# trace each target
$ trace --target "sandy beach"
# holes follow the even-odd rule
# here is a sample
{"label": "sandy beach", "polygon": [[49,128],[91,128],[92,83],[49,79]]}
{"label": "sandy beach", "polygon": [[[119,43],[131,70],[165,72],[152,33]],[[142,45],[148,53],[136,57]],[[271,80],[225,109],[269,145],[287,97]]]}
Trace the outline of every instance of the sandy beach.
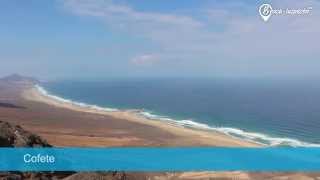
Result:
{"label": "sandy beach", "polygon": [[187,128],[161,121],[157,121],[148,119],[129,111],[118,111],[114,112],[95,110],[97,109],[87,108],[64,102],[51,98],[42,94],[33,86],[15,86],[13,87],[3,86],[0,95],[0,99],[6,99],[15,105],[23,108],[0,108],[0,119],[18,124],[31,131],[38,134],[46,139],[51,144],[55,146],[97,147],[128,146],[220,146],[237,147],[241,146],[250,147],[256,147],[260,145],[250,142],[234,138],[219,132],[199,130]]}
{"label": "sandy beach", "polygon": [[[210,131],[211,132],[182,127],[164,122],[146,119],[128,111],[111,112],[94,110],[78,106],[68,103],[61,102],[43,95],[39,91],[29,84],[8,84],[0,81],[0,121],[6,121],[20,126],[27,130],[37,134],[44,138],[52,145],[60,147],[112,147],[145,146],[202,146],[257,147],[260,145],[233,138],[218,132]],[[312,179],[320,177],[318,173],[308,173],[298,172],[294,173],[250,172],[252,173],[235,171],[233,172],[194,172],[160,173],[150,173],[145,176],[158,178],[159,179],[216,179],[279,179]],[[88,177],[94,176],[89,173],[77,175],[79,176]]]}
{"label": "sandy beach", "polygon": [[[175,125],[160,121],[150,120],[130,111],[106,111],[89,108],[78,106],[74,104],[63,102],[49,97],[42,94],[35,87],[26,89],[22,93],[22,97],[27,100],[37,102],[44,103],[56,107],[61,108],[68,109],[72,111],[84,113],[88,113],[92,115],[99,115],[106,116],[113,119],[117,120],[131,123],[136,124],[131,128],[133,129],[137,126],[144,126],[152,128],[156,128],[160,131],[166,134],[163,138],[159,137],[164,145],[173,146],[191,146],[195,145],[212,146],[247,146],[251,147],[258,146],[258,144],[253,143],[236,139],[218,132],[209,132],[200,130],[196,130]],[[125,137],[120,139],[120,141],[138,141],[142,139],[138,137]],[[117,144],[116,142],[120,138],[114,137],[109,139],[112,144]],[[173,140],[169,137],[175,137],[176,140]],[[154,145],[162,145],[160,142]],[[69,136],[65,136],[66,140]],[[140,145],[146,145],[145,143]],[[140,144],[135,144],[138,146]]]}

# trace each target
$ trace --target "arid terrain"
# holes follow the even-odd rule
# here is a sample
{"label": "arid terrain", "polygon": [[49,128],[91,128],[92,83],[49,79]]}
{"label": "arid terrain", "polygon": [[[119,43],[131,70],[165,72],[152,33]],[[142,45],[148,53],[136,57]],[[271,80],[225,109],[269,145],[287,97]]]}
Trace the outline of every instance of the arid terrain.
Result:
{"label": "arid terrain", "polygon": [[[114,115],[74,108],[73,106],[54,104],[58,102],[42,100],[39,94],[34,94],[33,86],[36,80],[15,75],[0,80],[0,147],[49,147],[53,146],[60,147],[108,147],[115,146],[119,147],[132,146],[240,146],[259,146],[256,144],[248,142],[243,142],[215,132],[207,132],[196,130],[188,129],[158,122],[144,122],[131,117],[127,113]],[[153,173],[131,172],[88,172],[84,173],[68,172],[41,172],[34,173],[4,172],[0,174],[0,179],[65,179],[69,180],[78,179],[132,179],[136,180],[145,179],[156,179],[160,180],[171,179],[299,179],[320,179],[320,173],[307,173],[293,172],[289,173],[251,172],[181,172]],[[39,98],[33,101],[24,96]]]}

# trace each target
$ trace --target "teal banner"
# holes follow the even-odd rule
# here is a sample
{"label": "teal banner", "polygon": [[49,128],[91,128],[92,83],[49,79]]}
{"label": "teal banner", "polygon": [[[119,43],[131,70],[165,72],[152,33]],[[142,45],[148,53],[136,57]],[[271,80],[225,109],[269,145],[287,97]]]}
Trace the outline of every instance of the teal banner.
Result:
{"label": "teal banner", "polygon": [[195,147],[191,148],[0,148],[0,171],[110,171],[185,171],[232,171],[236,170],[247,171],[320,171],[320,148],[222,148],[200,147]]}

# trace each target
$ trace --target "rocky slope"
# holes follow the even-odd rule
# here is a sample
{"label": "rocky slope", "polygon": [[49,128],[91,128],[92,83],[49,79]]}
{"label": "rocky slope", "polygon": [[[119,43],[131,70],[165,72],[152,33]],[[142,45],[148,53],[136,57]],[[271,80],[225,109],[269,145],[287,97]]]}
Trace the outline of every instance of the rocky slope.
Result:
{"label": "rocky slope", "polygon": [[[4,172],[0,172],[0,180],[53,180],[61,179],[70,180],[141,180],[154,179],[150,177],[155,175],[149,175],[142,173],[137,173],[115,172],[98,172],[86,173],[64,172]],[[10,147],[14,148],[23,147],[53,147],[39,136],[38,136],[23,129],[22,127],[8,123],[9,122],[0,121],[0,147]]]}
{"label": "rocky slope", "polygon": [[[22,127],[15,125],[13,125],[7,122],[0,121],[0,147],[53,147],[40,137],[23,129]],[[42,173],[41,172],[37,173],[33,173],[11,172],[3,172],[1,173],[0,174],[0,180],[11,180],[34,179],[42,180],[49,179],[58,179],[63,178],[66,176],[70,175],[72,173],[50,173],[46,172]]]}
{"label": "rocky slope", "polygon": [[19,126],[15,126],[10,124],[6,122],[0,121],[0,147],[52,147],[47,142],[40,137],[25,130]]}

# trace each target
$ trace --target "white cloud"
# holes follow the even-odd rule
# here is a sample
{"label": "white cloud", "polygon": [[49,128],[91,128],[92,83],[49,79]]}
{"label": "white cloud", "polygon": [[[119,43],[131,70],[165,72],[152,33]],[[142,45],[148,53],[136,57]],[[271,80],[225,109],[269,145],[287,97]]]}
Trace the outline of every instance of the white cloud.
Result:
{"label": "white cloud", "polygon": [[148,66],[158,62],[159,61],[159,57],[157,55],[153,54],[142,54],[144,55],[140,55],[135,57],[131,59],[131,63],[135,64],[136,65],[148,65]]}
{"label": "white cloud", "polygon": [[[201,60],[208,62],[208,66],[213,66],[217,69],[234,70],[240,67],[245,70],[252,69],[267,71],[271,69],[279,63],[285,63],[287,67],[291,67],[291,63],[304,63],[309,60],[307,58],[300,62],[297,62],[297,58],[315,56],[319,57],[320,53],[318,47],[320,28],[320,2],[315,0],[303,1],[285,1],[279,0],[273,1],[273,5],[280,8],[313,7],[312,13],[303,17],[283,16],[274,16],[266,23],[261,20],[257,11],[258,7],[248,7],[243,3],[234,3],[231,8],[204,7],[198,14],[202,17],[197,19],[189,14],[166,13],[162,13],[139,11],[126,4],[120,4],[115,1],[109,0],[65,0],[64,4],[66,8],[77,15],[97,17],[102,19],[109,26],[125,32],[134,34],[148,39],[153,43],[157,44],[159,49],[155,49],[156,54],[162,54],[161,59],[160,57],[140,52],[142,55],[131,60],[135,64],[153,64],[158,61],[165,59],[181,59],[197,61]],[[242,10],[245,6],[245,13],[235,11],[238,9]],[[263,61],[259,61],[262,57]]]}
{"label": "white cloud", "polygon": [[157,23],[164,24],[181,25],[191,27],[197,27],[202,26],[201,22],[197,21],[192,18],[188,16],[181,16],[177,15],[160,13],[146,12],[142,12],[135,10],[129,6],[123,5],[119,5],[115,3],[111,0],[66,0],[64,5],[75,13],[80,15],[84,15],[100,17],[113,22],[120,20],[120,22],[131,23]]}

